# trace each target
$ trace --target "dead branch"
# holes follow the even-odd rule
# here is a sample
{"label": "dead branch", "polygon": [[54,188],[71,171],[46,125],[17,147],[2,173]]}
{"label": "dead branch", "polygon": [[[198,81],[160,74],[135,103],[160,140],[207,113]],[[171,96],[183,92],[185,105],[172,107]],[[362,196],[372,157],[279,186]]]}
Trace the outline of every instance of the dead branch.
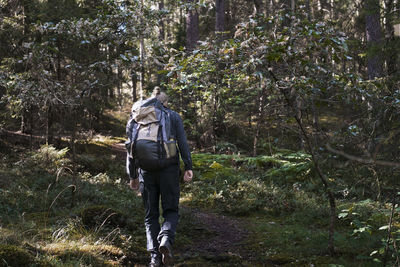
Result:
{"label": "dead branch", "polygon": [[327,150],[333,153],[344,157],[350,160],[365,164],[378,165],[392,167],[400,167],[400,163],[385,161],[380,160],[376,160],[369,158],[362,158],[357,156],[351,155],[345,152],[337,150],[333,148],[328,144],[326,146]]}

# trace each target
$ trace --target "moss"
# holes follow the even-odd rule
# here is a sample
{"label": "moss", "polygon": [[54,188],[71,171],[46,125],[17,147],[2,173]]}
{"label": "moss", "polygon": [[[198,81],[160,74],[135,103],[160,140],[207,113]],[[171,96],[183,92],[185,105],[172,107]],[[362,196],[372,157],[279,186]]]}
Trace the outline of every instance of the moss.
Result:
{"label": "moss", "polygon": [[54,265],[44,260],[41,260],[37,261],[37,262],[35,266],[40,267],[54,267]]}
{"label": "moss", "polygon": [[16,246],[10,245],[1,245],[0,243],[0,266],[13,266],[11,267],[27,266],[31,265],[35,262],[34,257],[29,254],[28,252],[23,249]]}
{"label": "moss", "polygon": [[62,260],[63,263],[74,262],[79,262],[80,266],[84,265],[85,266],[112,266],[113,264],[104,259],[99,255],[87,252],[83,252],[77,249],[67,249],[57,256]]}
{"label": "moss", "polygon": [[293,262],[294,260],[292,256],[288,254],[284,253],[277,253],[279,254],[272,255],[269,257],[268,258],[269,261],[274,264],[281,265],[287,264]]}
{"label": "moss", "polygon": [[82,222],[86,227],[91,228],[96,227],[100,227],[103,225],[115,227],[123,227],[126,225],[127,219],[122,213],[112,208],[102,205],[97,205],[95,206],[90,206],[86,208],[81,211]]}

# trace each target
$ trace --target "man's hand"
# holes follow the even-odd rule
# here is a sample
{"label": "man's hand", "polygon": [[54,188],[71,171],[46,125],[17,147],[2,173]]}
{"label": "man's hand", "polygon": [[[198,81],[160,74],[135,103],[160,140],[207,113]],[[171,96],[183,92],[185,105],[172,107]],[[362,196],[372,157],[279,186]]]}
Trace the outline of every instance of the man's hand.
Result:
{"label": "man's hand", "polygon": [[139,189],[139,180],[138,178],[136,179],[130,179],[130,183],[129,185],[131,189],[136,191],[137,190]]}
{"label": "man's hand", "polygon": [[193,171],[191,170],[186,170],[184,174],[184,179],[183,177],[184,182],[190,182],[192,180],[193,176]]}

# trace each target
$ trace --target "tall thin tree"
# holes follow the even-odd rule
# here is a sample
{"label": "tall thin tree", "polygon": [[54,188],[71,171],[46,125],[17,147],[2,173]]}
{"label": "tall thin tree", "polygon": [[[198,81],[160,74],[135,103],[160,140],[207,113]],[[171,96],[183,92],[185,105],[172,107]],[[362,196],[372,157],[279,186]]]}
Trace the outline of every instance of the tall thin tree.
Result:
{"label": "tall thin tree", "polygon": [[386,0],[385,3],[386,10],[385,11],[385,56],[387,68],[387,74],[390,75],[396,73],[397,69],[397,64],[396,64],[398,56],[397,55],[397,49],[394,31],[394,27],[393,22],[395,12],[394,1],[392,0]]}
{"label": "tall thin tree", "polygon": [[228,0],[216,0],[215,4],[216,12],[215,31],[216,35],[217,35],[219,40],[223,40],[224,39],[225,31],[225,2]]}
{"label": "tall thin tree", "polygon": [[188,6],[187,10],[186,23],[186,50],[188,51],[192,51],[196,46],[199,39],[199,15],[196,6],[195,0],[187,0]]}
{"label": "tall thin tree", "polygon": [[377,77],[381,77],[383,72],[382,63],[382,34],[382,30],[380,22],[380,9],[379,0],[366,0],[364,8],[365,8],[365,14],[366,38],[368,47],[367,54],[367,71],[369,79],[373,79]]}

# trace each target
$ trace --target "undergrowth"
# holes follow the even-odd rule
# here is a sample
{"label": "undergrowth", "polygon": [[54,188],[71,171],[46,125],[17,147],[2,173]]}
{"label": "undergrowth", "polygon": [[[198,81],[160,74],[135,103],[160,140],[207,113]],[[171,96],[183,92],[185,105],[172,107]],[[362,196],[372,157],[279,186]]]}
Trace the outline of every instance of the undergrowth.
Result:
{"label": "undergrowth", "polygon": [[[398,206],[393,220],[391,240],[386,239],[391,206],[368,200],[338,198],[338,221],[335,241],[337,254],[335,258],[326,255],[325,246],[327,242],[328,214],[328,204],[314,171],[310,156],[302,152],[280,151],[271,156],[250,157],[233,155],[193,154],[195,177],[192,183],[182,185],[181,202],[185,205],[239,218],[249,232],[248,238],[243,241],[242,249],[247,256],[245,266],[270,265],[313,266],[376,266],[387,255],[388,262],[395,263],[398,257],[396,243],[400,239]],[[43,146],[37,150],[18,149],[18,153],[0,153],[0,244],[11,247],[0,251],[3,258],[11,262],[18,253],[24,254],[32,266],[128,266],[136,264],[143,265],[147,264],[149,256],[145,249],[145,232],[143,224],[144,213],[141,199],[127,187],[124,171],[124,159],[120,155],[111,153],[108,144],[98,146],[97,142],[80,147],[76,163],[72,162],[70,152],[67,148],[57,149],[51,146]],[[187,209],[182,209],[176,243],[178,247],[194,243],[199,237],[208,238],[213,234],[194,221]],[[204,258],[198,259],[181,252],[177,260],[178,265],[187,266],[222,264]],[[240,257],[234,263],[240,267]],[[338,185],[337,192],[342,190]]]}
{"label": "undergrowth", "polygon": [[[272,156],[247,157],[234,155],[193,154],[196,178],[194,182],[185,186],[184,199],[189,205],[206,209],[212,209],[223,214],[245,217],[249,227],[255,233],[249,237],[248,250],[256,253],[254,257],[260,261],[278,265],[286,264],[300,266],[309,266],[314,263],[318,266],[327,266],[332,263],[336,266],[378,266],[384,257],[387,227],[381,225],[388,225],[390,209],[370,199],[365,200],[349,199],[341,194],[340,184],[333,184],[336,191],[339,217],[335,237],[337,255],[335,259],[325,256],[328,236],[329,207],[318,178],[315,173],[309,155],[302,152],[281,151]],[[397,225],[393,225],[392,239],[388,248],[388,261],[395,262],[398,257],[394,242],[399,238]]]}

